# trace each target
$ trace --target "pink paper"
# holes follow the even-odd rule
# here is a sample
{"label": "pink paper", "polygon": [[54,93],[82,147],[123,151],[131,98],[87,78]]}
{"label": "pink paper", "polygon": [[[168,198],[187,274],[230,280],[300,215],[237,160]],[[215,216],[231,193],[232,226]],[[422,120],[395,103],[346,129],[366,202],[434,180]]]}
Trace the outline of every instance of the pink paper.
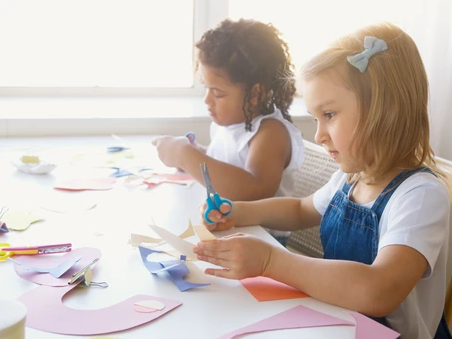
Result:
{"label": "pink paper", "polygon": [[347,312],[355,318],[356,324],[355,339],[394,339],[399,338],[400,334],[389,328],[361,314],[356,312]]}
{"label": "pink paper", "polygon": [[112,188],[116,182],[116,178],[112,177],[105,177],[107,178],[102,178],[74,179],[62,182],[54,186],[55,189],[75,191],[86,190],[108,190]]}
{"label": "pink paper", "polygon": [[[26,293],[17,299],[27,307],[26,326],[39,330],[47,332],[69,335],[92,335],[103,334],[121,331],[135,327],[149,322],[161,316],[175,308],[181,305],[181,302],[144,295],[137,295],[127,299],[119,303],[102,309],[92,310],[75,309],[69,308],[62,303],[62,299],[66,293],[73,289],[76,285],[67,285],[64,287],[58,287],[40,286]],[[142,313],[134,310],[134,303],[144,300],[156,300],[164,303],[165,307],[161,310],[157,310],[151,313]]]}
{"label": "pink paper", "polygon": [[330,316],[306,307],[300,305],[250,325],[236,330],[222,336],[218,339],[232,339],[244,334],[284,329],[289,329],[309,327],[334,326],[340,325],[349,326],[353,326],[354,324],[344,320]]}
{"label": "pink paper", "polygon": [[39,273],[25,269],[16,264],[15,265],[16,273],[26,280],[42,285],[51,286],[67,286],[68,282],[71,278],[72,274],[76,273],[97,258],[101,258],[101,253],[99,249],[93,248],[79,248],[63,254],[28,255],[14,256],[15,260],[29,266],[44,268],[52,268],[65,261],[81,256],[83,257],[73,266],[60,277],[56,278],[48,274]]}

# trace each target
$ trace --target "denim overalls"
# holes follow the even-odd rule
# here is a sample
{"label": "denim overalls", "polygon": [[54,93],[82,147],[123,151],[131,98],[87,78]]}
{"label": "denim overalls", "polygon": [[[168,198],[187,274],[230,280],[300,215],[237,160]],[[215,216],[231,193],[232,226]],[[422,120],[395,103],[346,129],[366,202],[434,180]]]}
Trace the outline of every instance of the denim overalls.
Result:
{"label": "denim overalls", "polygon": [[[398,186],[402,182],[413,174],[424,170],[432,173],[429,169],[421,168],[407,172],[402,172],[395,177],[386,187],[373,204],[372,208],[368,208],[357,204],[349,200],[348,195],[351,185],[345,183],[341,191],[337,191],[326,210],[321,222],[320,231],[320,235],[325,259],[331,259],[355,261],[370,265],[377,256],[379,239],[379,222],[384,209],[387,203]],[[449,332],[445,319],[443,315],[434,339],[448,339],[452,338]],[[375,320],[389,327],[389,325],[385,318],[372,318]]]}

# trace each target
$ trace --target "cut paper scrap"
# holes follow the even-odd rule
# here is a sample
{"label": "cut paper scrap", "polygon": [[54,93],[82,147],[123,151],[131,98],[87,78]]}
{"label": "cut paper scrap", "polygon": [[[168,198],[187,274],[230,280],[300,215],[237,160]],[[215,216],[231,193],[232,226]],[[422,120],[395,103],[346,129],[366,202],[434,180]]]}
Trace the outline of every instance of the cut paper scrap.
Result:
{"label": "cut paper scrap", "polygon": [[345,320],[334,317],[314,310],[301,305],[299,305],[290,309],[245,327],[233,331],[220,337],[219,339],[228,339],[237,338],[242,335],[247,334],[268,331],[313,327],[336,326],[340,325],[349,326],[354,326],[354,324]]}
{"label": "cut paper scrap", "polygon": [[82,258],[61,276],[57,279],[49,274],[43,274],[27,270],[23,268],[19,265],[15,264],[16,273],[23,278],[40,285],[53,286],[67,286],[70,279],[73,274],[79,271],[89,264],[95,259],[101,257],[101,253],[99,249],[86,247],[87,248],[81,248],[75,249],[62,255],[28,255],[16,256],[15,260],[25,265],[33,267],[46,268],[50,269],[60,264],[69,260],[73,260],[81,255]]}
{"label": "cut paper scrap", "polygon": [[85,178],[73,179],[65,181],[55,184],[54,188],[61,190],[75,191],[86,190],[108,190],[113,188],[116,182],[116,178],[108,177],[106,178],[91,178],[89,179]]}
{"label": "cut paper scrap", "polygon": [[45,199],[43,202],[42,208],[51,211],[61,213],[73,213],[85,211],[93,209],[97,204],[93,201],[84,197],[80,197],[72,195],[65,195],[64,197],[58,196],[60,197],[53,197],[49,199]]}
{"label": "cut paper scrap", "polygon": [[266,277],[259,276],[259,277],[248,278],[240,280],[240,282],[257,301],[268,301],[290,299],[302,298],[309,297],[307,294],[283,283],[274,280],[270,278]]}
{"label": "cut paper scrap", "polygon": [[182,255],[185,255],[187,259],[192,260],[197,260],[196,256],[193,252],[195,245],[164,229],[158,226],[150,224],[149,225],[152,229],[161,239],[165,241],[170,245],[177,251]]}
{"label": "cut paper scrap", "polygon": [[181,292],[183,292],[192,288],[201,287],[206,286],[211,284],[208,283],[194,283],[186,281],[183,278],[190,273],[189,269],[183,260],[173,260],[161,262],[152,261],[148,261],[147,257],[151,254],[156,253],[163,253],[163,252],[150,249],[140,246],[139,248],[141,257],[144,265],[152,274],[157,274],[163,272],[167,272],[172,280],[176,285]]}
{"label": "cut paper scrap", "polygon": [[12,230],[22,231],[27,229],[31,224],[44,220],[41,216],[38,215],[35,211],[31,210],[10,210],[2,217],[2,221],[7,224],[9,229]]}
{"label": "cut paper scrap", "polygon": [[[136,295],[118,303],[102,309],[75,309],[65,306],[62,301],[63,297],[78,284],[66,285],[63,287],[57,288],[46,286],[40,286],[31,290],[16,299],[24,304],[27,309],[26,326],[35,329],[47,332],[69,335],[88,335],[105,334],[122,331],[142,325],[156,319],[181,305],[182,302],[145,295]],[[137,312],[134,308],[134,303],[146,301],[144,300],[155,300],[162,303],[166,306],[161,310],[149,313]]]}
{"label": "cut paper scrap", "polygon": [[142,300],[140,301],[135,303],[134,306],[135,311],[145,313],[150,313],[154,312],[158,310],[162,310],[165,306],[165,304],[159,301],[155,300]]}
{"label": "cut paper scrap", "polygon": [[20,268],[38,273],[48,273],[55,278],[59,278],[60,277],[79,261],[82,257],[81,256],[77,256],[77,257],[72,258],[61,263],[54,267],[50,268],[42,268],[28,265],[23,263],[18,260],[14,259],[10,257],[10,258],[7,259],[9,260],[20,266]]}
{"label": "cut paper scrap", "polygon": [[400,334],[389,328],[361,314],[356,312],[345,312],[353,316],[356,322],[355,339],[394,339],[399,338]]}
{"label": "cut paper scrap", "polygon": [[129,244],[134,247],[138,247],[140,245],[145,243],[150,244],[156,244],[162,242],[162,239],[155,239],[155,238],[144,235],[139,234],[131,233],[128,244]]}

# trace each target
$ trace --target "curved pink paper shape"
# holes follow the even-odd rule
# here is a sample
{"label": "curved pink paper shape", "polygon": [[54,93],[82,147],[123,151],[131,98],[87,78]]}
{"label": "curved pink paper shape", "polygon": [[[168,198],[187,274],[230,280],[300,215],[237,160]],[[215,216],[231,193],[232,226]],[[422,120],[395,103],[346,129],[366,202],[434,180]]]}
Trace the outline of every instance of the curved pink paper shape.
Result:
{"label": "curved pink paper shape", "polygon": [[101,257],[101,252],[99,249],[86,247],[87,248],[79,248],[66,253],[62,255],[55,254],[35,255],[29,255],[15,256],[15,260],[30,266],[45,268],[52,268],[63,262],[77,257],[82,256],[80,260],[59,278],[55,278],[49,274],[43,273],[39,273],[25,269],[16,264],[15,265],[16,273],[23,278],[40,285],[53,286],[67,286],[72,274],[77,272],[89,264],[95,259]]}
{"label": "curved pink paper shape", "polygon": [[113,188],[116,182],[116,178],[110,177],[105,178],[101,177],[101,178],[73,179],[62,182],[54,186],[55,189],[72,191],[91,190],[108,190]]}
{"label": "curved pink paper shape", "polygon": [[354,324],[349,322],[314,310],[300,305],[255,323],[236,330],[222,336],[218,339],[232,339],[245,334],[268,331],[286,329],[290,329],[310,327],[333,326],[341,325],[348,326],[353,326]]}
{"label": "curved pink paper shape", "polygon": [[[39,330],[54,333],[70,335],[92,335],[103,334],[121,331],[135,327],[149,322],[161,316],[182,304],[180,301],[169,300],[145,295],[137,295],[127,299],[119,303],[102,309],[92,310],[85,310],[69,308],[62,303],[62,299],[66,293],[73,289],[76,285],[66,285],[66,287],[58,287],[40,286],[26,293],[17,299],[27,307],[26,326]],[[142,313],[134,311],[134,303],[138,302],[144,300],[158,300],[165,304],[165,308],[151,313]]]}

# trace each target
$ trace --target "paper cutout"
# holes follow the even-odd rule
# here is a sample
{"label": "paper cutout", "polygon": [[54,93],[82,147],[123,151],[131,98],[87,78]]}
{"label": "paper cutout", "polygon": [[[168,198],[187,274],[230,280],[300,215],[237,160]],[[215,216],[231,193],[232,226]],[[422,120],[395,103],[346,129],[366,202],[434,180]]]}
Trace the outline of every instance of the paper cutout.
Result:
{"label": "paper cutout", "polygon": [[42,208],[51,211],[61,213],[73,213],[85,211],[95,208],[97,204],[84,196],[83,197],[76,195],[66,195],[63,197],[60,196],[56,197],[53,196],[48,199],[44,199],[43,203]]}
{"label": "paper cutout", "polygon": [[[149,322],[167,313],[182,304],[178,301],[143,295],[136,295],[109,307],[94,310],[74,309],[69,308],[62,303],[63,297],[77,285],[75,284],[71,285],[58,288],[46,286],[40,286],[27,292],[16,299],[24,304],[27,309],[26,326],[39,330],[47,332],[69,335],[91,335],[112,333],[129,329]],[[134,308],[134,304],[146,300],[156,300],[162,302],[166,308],[150,313],[144,313],[136,312]]]}
{"label": "paper cutout", "polygon": [[101,257],[101,252],[96,248],[90,248],[81,248],[73,250],[62,255],[30,255],[16,256],[16,260],[23,264],[34,267],[47,268],[52,268],[64,262],[81,256],[82,258],[59,278],[52,277],[50,274],[42,274],[21,268],[19,265],[15,264],[16,273],[23,278],[37,284],[49,286],[67,286],[70,279],[73,274],[79,271],[95,259]]}
{"label": "paper cutout", "polygon": [[162,252],[146,248],[140,246],[139,248],[142,261],[146,268],[153,274],[157,274],[165,271],[169,274],[171,279],[176,285],[181,292],[183,292],[192,288],[201,287],[206,286],[211,284],[208,283],[194,283],[186,281],[183,278],[190,272],[184,261],[180,260],[173,260],[161,262],[148,261],[147,258],[149,254],[156,253],[162,253]]}
{"label": "paper cutout", "polygon": [[307,294],[283,283],[274,280],[270,278],[266,277],[259,276],[259,277],[248,278],[240,280],[240,282],[257,301],[265,301],[280,300],[301,298],[310,297]]}
{"label": "paper cutout", "polygon": [[183,233],[178,236],[183,239],[185,239],[194,236],[195,234],[193,227],[193,226],[190,219],[189,218],[189,223],[188,227]]}
{"label": "paper cutout", "polygon": [[200,241],[210,241],[218,239],[203,225],[194,225],[196,226],[192,226]]}
{"label": "paper cutout", "polygon": [[12,230],[22,231],[25,230],[32,224],[39,221],[45,220],[37,214],[32,210],[10,210],[2,217],[2,221],[7,224],[9,229]]}
{"label": "paper cutout", "polygon": [[197,260],[196,256],[193,252],[195,245],[188,242],[184,240],[170,232],[158,226],[149,224],[154,232],[169,244],[177,251],[181,254],[186,255],[188,259],[193,260]]}
{"label": "paper cutout", "polygon": [[400,334],[389,328],[361,314],[356,312],[345,312],[353,316],[356,322],[355,339],[394,339],[399,338]]}
{"label": "paper cutout", "polygon": [[78,261],[83,257],[80,256],[73,258],[63,262],[56,266],[52,268],[42,268],[31,266],[21,262],[20,260],[17,260],[10,257],[7,259],[9,260],[20,266],[21,268],[38,273],[48,273],[55,278],[59,278],[62,275],[78,262]]}
{"label": "paper cutout", "polygon": [[162,241],[162,239],[155,239],[155,238],[144,235],[137,234],[133,233],[131,233],[130,238],[128,243],[132,246],[134,247],[138,247],[140,245],[144,243],[161,243]]}
{"label": "paper cutout", "polygon": [[141,300],[143,301],[135,302],[134,307],[135,311],[145,313],[149,313],[154,312],[158,310],[162,310],[165,306],[165,304],[159,301],[155,300]]}
{"label": "paper cutout", "polygon": [[83,178],[68,180],[54,185],[54,189],[74,191],[87,190],[108,190],[114,187],[114,185],[116,182],[116,178],[109,177],[105,178]]}
{"label": "paper cutout", "polygon": [[218,339],[230,339],[239,337],[240,335],[259,332],[286,329],[290,329],[312,327],[335,326],[339,325],[350,326],[354,326],[353,323],[319,312],[301,305],[300,305],[255,323],[233,331],[222,336]]}
{"label": "paper cutout", "polygon": [[125,169],[124,169],[117,167],[110,167],[115,170],[111,175],[110,173],[110,177],[113,177],[118,178],[133,175],[133,173]]}

